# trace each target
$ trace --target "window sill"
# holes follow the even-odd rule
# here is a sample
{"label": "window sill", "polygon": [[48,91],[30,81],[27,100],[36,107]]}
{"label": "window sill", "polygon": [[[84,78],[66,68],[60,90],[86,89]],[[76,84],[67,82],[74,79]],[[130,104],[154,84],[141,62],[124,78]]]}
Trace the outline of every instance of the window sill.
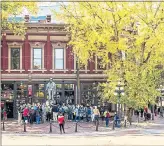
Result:
{"label": "window sill", "polygon": [[92,70],[97,72],[102,71],[106,71],[104,70]]}
{"label": "window sill", "polygon": [[69,70],[61,69],[54,69],[52,70],[49,71],[67,71]]}
{"label": "window sill", "polygon": [[48,71],[45,69],[37,69],[39,70],[35,69],[31,69],[33,70],[27,70],[30,71]]}
{"label": "window sill", "polygon": [[[89,70],[78,70],[81,71],[91,71]],[[73,71],[78,71],[76,70],[70,70]]]}
{"label": "window sill", "polygon": [[53,70],[49,70],[52,71],[53,73],[56,72],[64,72],[64,73],[69,70],[65,69],[51,69]]}
{"label": "window sill", "polygon": [[18,69],[19,70],[13,69],[15,70],[11,69],[12,70],[8,69],[4,71],[12,72],[10,71],[19,72],[25,71],[26,70]]}
{"label": "window sill", "polygon": [[31,73],[34,72],[41,72],[43,73],[48,70],[44,69],[37,69],[39,70],[35,69],[30,69],[32,70],[27,70],[31,72]]}

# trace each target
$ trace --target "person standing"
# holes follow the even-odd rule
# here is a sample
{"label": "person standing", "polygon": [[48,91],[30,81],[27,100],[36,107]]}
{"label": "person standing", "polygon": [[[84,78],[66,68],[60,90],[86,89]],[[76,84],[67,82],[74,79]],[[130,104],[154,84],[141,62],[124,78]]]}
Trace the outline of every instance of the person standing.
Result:
{"label": "person standing", "polygon": [[60,133],[62,134],[62,129],[65,134],[64,126],[65,122],[64,116],[61,112],[58,117],[58,121],[60,129]]}
{"label": "person standing", "polygon": [[77,106],[75,109],[75,122],[79,120],[79,108]]}
{"label": "person standing", "polygon": [[90,109],[91,107],[91,117],[92,123],[94,121],[95,117],[93,110],[94,110],[94,107],[91,106]]}
{"label": "person standing", "polygon": [[47,121],[50,122],[51,116],[51,110],[50,106],[46,106],[46,111]]}
{"label": "person standing", "polygon": [[5,109],[4,108],[3,115],[3,120],[6,121],[7,121],[7,113]]}
{"label": "person standing", "polygon": [[91,118],[91,109],[88,105],[86,113],[86,121],[89,122]]}
{"label": "person standing", "polygon": [[58,113],[59,110],[57,105],[54,105],[52,108],[53,116],[53,120],[56,121],[57,121],[57,117]]}
{"label": "person standing", "polygon": [[42,115],[43,123],[47,122],[46,121],[46,108],[44,103],[42,106]]}
{"label": "person standing", "polygon": [[104,115],[106,123],[106,127],[109,127],[109,122],[110,114],[108,110],[107,109],[104,113]]}
{"label": "person standing", "polygon": [[33,107],[32,106],[29,112],[30,116],[30,124],[33,124],[34,120],[34,114],[35,112]]}
{"label": "person standing", "polygon": [[24,122],[27,123],[28,123],[28,121],[29,111],[27,107],[25,107],[25,109],[23,111]]}
{"label": "person standing", "polygon": [[100,113],[98,108],[97,107],[96,105],[95,108],[93,111],[95,118],[95,125],[97,120],[98,123],[99,121]]}
{"label": "person standing", "polygon": [[22,107],[21,105],[18,109],[18,124],[21,124],[22,122],[21,123],[22,119]]}

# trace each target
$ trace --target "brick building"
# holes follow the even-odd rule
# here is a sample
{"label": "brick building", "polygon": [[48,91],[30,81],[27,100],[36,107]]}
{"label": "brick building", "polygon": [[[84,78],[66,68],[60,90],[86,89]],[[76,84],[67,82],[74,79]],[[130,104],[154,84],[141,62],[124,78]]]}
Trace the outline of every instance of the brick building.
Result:
{"label": "brick building", "polygon": [[[51,16],[49,15],[35,18],[35,24],[33,21],[34,18],[27,16],[25,16],[26,25],[28,29],[24,40],[21,36],[16,36],[8,30],[4,31],[2,36],[1,59],[1,106],[5,106],[10,109],[11,113],[8,117],[15,118],[17,114],[17,108],[19,104],[24,103],[45,102],[47,97],[45,89],[50,77],[53,78],[56,84],[57,88],[57,94],[55,95],[55,99],[57,103],[62,102],[74,104],[78,103],[77,102],[77,79],[76,56],[72,52],[72,48],[67,45],[69,39],[65,30],[64,29],[65,24],[56,24],[51,21]],[[95,105],[100,104],[98,92],[96,87],[98,82],[104,82],[106,77],[103,73],[103,71],[98,63],[96,55],[92,61],[88,61],[88,65],[81,67],[79,71],[80,83],[80,102],[86,104],[93,104]],[[113,105],[110,110],[114,110]]]}

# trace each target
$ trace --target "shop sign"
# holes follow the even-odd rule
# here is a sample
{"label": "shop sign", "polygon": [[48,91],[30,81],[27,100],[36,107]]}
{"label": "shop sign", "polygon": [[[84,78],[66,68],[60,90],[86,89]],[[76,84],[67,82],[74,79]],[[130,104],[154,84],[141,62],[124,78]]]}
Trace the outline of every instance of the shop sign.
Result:
{"label": "shop sign", "polygon": [[31,96],[32,94],[32,85],[28,85],[28,95]]}

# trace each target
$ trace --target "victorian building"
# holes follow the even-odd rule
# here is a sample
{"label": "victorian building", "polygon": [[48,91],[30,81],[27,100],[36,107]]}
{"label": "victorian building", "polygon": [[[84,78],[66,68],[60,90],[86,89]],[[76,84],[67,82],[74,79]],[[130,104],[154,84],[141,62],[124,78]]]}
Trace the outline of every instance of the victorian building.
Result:
{"label": "victorian building", "polygon": [[[57,92],[55,96],[55,99],[57,103],[63,102],[73,104],[79,104],[77,99],[80,98],[79,103],[87,104],[100,105],[99,94],[98,95],[97,83],[106,81],[106,77],[103,73],[103,69],[102,69],[98,62],[98,58],[95,56],[93,60],[88,62],[88,63],[85,67],[81,67],[79,71],[80,89],[80,97],[77,97],[77,70],[76,57],[72,51],[72,47],[68,46],[69,38],[65,30],[65,24],[56,24],[51,22],[51,15],[48,16],[35,18],[35,22],[36,23],[32,22],[33,17],[25,16],[26,25],[28,29],[24,39],[20,36],[16,36],[11,32],[8,29],[3,32],[1,43],[2,44],[1,51],[1,106],[5,106],[11,110],[10,117],[15,119],[16,115],[17,107],[22,103],[30,103],[45,102],[47,98],[46,85],[51,77],[56,84],[57,88]],[[114,110],[115,106],[111,106],[111,110]]]}

